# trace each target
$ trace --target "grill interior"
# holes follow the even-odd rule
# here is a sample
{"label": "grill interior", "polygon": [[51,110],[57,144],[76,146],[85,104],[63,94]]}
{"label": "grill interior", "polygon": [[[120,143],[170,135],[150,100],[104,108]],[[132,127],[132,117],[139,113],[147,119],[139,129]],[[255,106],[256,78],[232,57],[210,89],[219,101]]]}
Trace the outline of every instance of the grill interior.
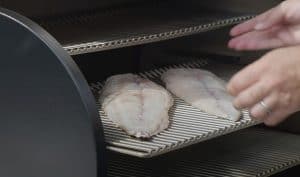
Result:
{"label": "grill interior", "polygon": [[[240,121],[236,122],[231,121],[219,118],[215,116],[202,112],[186,103],[182,100],[174,96],[175,102],[174,106],[170,109],[170,125],[168,129],[153,137],[149,140],[141,140],[133,138],[125,134],[122,130],[118,128],[108,119],[103,111],[100,104],[98,104],[102,123],[103,123],[105,136],[107,144],[108,144],[107,149],[117,152],[139,157],[151,157],[181,148],[213,138],[235,131],[257,124],[258,122],[252,121],[247,111],[243,111],[243,115]],[[159,84],[163,83],[159,80],[161,74],[169,68],[196,68],[209,69],[211,70],[225,80],[231,77],[231,72],[237,71],[239,67],[234,67],[233,65],[219,64],[207,59],[199,59],[191,62],[153,70],[148,72],[140,73],[142,77],[150,79]],[[102,82],[91,84],[97,100],[102,87]],[[212,66],[215,69],[211,69]]]}
{"label": "grill interior", "polygon": [[300,164],[300,155],[298,151],[300,147],[299,135],[275,131],[258,126],[252,128],[248,128],[225,136],[200,143],[191,147],[151,159],[143,159],[112,153],[110,155],[108,176],[118,176],[123,177],[127,176],[144,177],[164,177],[162,176],[179,177],[213,176],[220,177],[228,176],[233,177],[258,177],[269,176],[296,165]]}
{"label": "grill interior", "polygon": [[127,7],[116,8],[100,11],[92,11],[75,15],[63,16],[59,18],[47,19],[40,20],[40,24],[48,30],[63,46],[71,55],[107,50],[129,46],[142,44],[195,34],[238,23],[251,17],[250,15],[243,15],[239,13],[230,12],[212,11],[201,9],[196,9],[189,7],[183,7],[177,4],[163,2],[149,3],[142,3]]}
{"label": "grill interior", "polygon": [[[229,28],[224,28],[251,18],[253,14],[272,6],[282,0],[250,1],[228,0],[223,2],[216,0],[185,0],[93,0],[81,1],[77,0],[53,1],[43,1],[31,0],[24,2],[13,0],[0,0],[1,6],[20,12],[31,18],[42,26],[61,43],[63,48],[73,57],[89,82],[97,100],[105,78],[111,75],[128,72],[135,72],[160,84],[159,76],[167,69],[176,67],[209,69],[225,80],[227,80],[242,67],[237,61],[246,54],[227,50],[228,32]],[[296,165],[300,164],[300,146],[299,135],[268,129],[251,120],[247,111],[243,111],[243,118],[238,122],[233,122],[212,116],[193,108],[180,99],[175,97],[175,104],[170,111],[171,126],[163,132],[149,140],[141,140],[130,137],[108,120],[98,102],[98,107],[103,125],[108,152],[108,176],[134,177],[157,177],[168,176],[172,177],[215,176],[269,176]],[[229,60],[234,61],[228,64],[216,62],[215,58],[201,58],[203,52],[229,56]],[[225,56],[220,59],[228,61]]]}

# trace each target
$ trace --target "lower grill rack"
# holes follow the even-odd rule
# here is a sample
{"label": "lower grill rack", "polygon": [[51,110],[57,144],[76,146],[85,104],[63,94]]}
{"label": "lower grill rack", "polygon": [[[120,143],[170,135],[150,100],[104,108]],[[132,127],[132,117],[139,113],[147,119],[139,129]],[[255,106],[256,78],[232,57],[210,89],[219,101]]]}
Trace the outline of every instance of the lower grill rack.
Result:
{"label": "lower grill rack", "polygon": [[[243,111],[243,115],[240,121],[236,122],[225,120],[209,114],[202,112],[186,103],[182,100],[174,96],[174,105],[169,113],[170,117],[170,124],[169,128],[148,140],[142,140],[133,138],[124,133],[124,132],[113,124],[106,116],[102,109],[100,104],[98,103],[101,120],[103,124],[105,137],[107,145],[107,149],[117,152],[133,156],[146,158],[156,156],[162,154],[210,139],[242,129],[258,124],[251,119],[247,111]],[[204,68],[212,66],[215,70],[212,71],[222,77],[226,80],[231,76],[227,73],[238,69],[227,68],[233,65],[223,65],[218,68],[216,63],[208,60],[203,59],[194,61],[180,65],[173,66],[173,68],[179,67],[188,68]],[[160,76],[163,72],[172,67],[153,70],[149,72],[140,73],[140,75],[161,84]],[[102,82],[91,84],[92,89],[95,94],[97,101],[99,97],[98,94],[102,87]]]}
{"label": "lower grill rack", "polygon": [[170,154],[149,159],[142,159],[113,153],[110,156],[108,176],[116,176],[123,177],[127,176],[144,177],[190,177],[207,176],[222,177],[226,176],[235,177],[263,177],[275,174],[289,168],[300,164],[300,155],[299,151],[300,147],[299,135],[276,131],[258,127],[252,127],[232,134],[226,135],[220,139],[214,139]]}

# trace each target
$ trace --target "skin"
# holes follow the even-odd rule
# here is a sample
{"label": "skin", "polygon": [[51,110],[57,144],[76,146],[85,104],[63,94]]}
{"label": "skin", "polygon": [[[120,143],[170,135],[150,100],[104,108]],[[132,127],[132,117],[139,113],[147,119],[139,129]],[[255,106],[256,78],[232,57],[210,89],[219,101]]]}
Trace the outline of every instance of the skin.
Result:
{"label": "skin", "polygon": [[300,4],[299,0],[287,0],[279,5],[256,17],[246,22],[236,26],[232,29],[230,33],[233,38],[229,42],[229,47],[238,50],[251,50],[266,49],[290,46],[300,44]]}
{"label": "skin", "polygon": [[[267,125],[272,126],[276,125],[284,120],[291,114],[300,110],[300,21],[300,0],[288,0],[260,15],[255,18],[234,27],[230,33],[233,38],[229,41],[228,46],[233,49],[238,50],[250,50],[273,49],[265,55],[236,74],[232,77],[227,86],[228,92],[235,97],[233,104],[238,109],[248,108],[253,118],[263,122]],[[266,108],[258,103],[263,100],[272,113],[268,114]]]}

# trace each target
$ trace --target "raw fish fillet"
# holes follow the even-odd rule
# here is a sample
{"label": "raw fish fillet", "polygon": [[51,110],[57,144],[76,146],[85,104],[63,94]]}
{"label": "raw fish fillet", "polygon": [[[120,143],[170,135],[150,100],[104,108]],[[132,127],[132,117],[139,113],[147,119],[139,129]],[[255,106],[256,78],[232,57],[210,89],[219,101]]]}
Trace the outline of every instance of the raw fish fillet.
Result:
{"label": "raw fish fillet", "polygon": [[170,69],[162,75],[162,79],[166,85],[166,88],[178,97],[182,99],[191,105],[209,114],[234,121],[238,121],[241,116],[241,112],[235,109],[232,103],[233,97],[228,94],[225,87],[226,83],[214,74],[210,72],[205,70],[195,69],[181,69]]}
{"label": "raw fish fillet", "polygon": [[151,81],[132,74],[123,74],[121,75],[115,75],[110,77],[106,82],[100,97],[100,102],[109,119],[130,135],[140,138],[148,138],[160,132],[168,127],[169,123],[169,117],[168,112],[173,103],[173,99],[171,95],[167,90]]}

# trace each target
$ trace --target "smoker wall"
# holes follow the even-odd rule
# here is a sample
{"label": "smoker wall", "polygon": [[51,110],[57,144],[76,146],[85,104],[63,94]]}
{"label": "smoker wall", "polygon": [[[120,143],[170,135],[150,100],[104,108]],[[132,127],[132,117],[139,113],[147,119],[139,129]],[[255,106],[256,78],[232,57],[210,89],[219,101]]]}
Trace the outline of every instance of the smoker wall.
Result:
{"label": "smoker wall", "polygon": [[[18,0],[0,0],[0,6],[16,11],[26,16],[42,18],[66,14],[70,14],[77,13],[83,11],[89,11],[95,9],[101,9],[129,5],[133,3],[159,3],[164,2],[177,5],[181,8],[188,4],[194,4],[193,7],[197,8],[201,6],[207,8],[212,8],[222,10],[238,12],[246,12],[255,13],[260,12],[269,8],[281,2],[281,0],[263,0],[265,1],[257,0],[228,0],[224,1],[216,0],[184,0],[186,1],[178,0],[26,0],[22,1]],[[189,9],[191,6],[189,5]]]}

